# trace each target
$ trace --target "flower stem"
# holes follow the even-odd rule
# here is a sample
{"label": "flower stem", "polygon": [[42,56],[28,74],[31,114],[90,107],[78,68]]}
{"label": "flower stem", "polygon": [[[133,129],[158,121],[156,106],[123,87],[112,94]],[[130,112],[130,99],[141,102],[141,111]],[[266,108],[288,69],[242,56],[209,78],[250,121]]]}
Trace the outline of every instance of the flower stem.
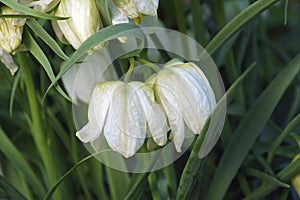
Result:
{"label": "flower stem", "polygon": [[128,59],[130,60],[129,61],[130,65],[128,70],[125,75],[124,80],[126,82],[128,82],[133,71],[135,62],[134,63],[134,58],[132,57]]}
{"label": "flower stem", "polygon": [[[49,188],[56,180],[56,176],[54,164],[50,146],[51,142],[50,138],[47,138],[47,135],[43,129],[42,121],[41,120],[42,118],[40,114],[41,112],[40,104],[38,101],[32,75],[29,68],[28,58],[25,55],[25,53],[16,53],[16,57],[21,68],[23,72],[23,79],[25,83],[30,111],[31,117],[30,130],[31,130],[35,145],[40,153],[45,169],[44,176],[46,184]],[[55,199],[61,199],[60,194],[56,193]]]}
{"label": "flower stem", "polygon": [[156,72],[160,71],[161,70],[158,66],[151,62],[143,58],[139,57],[135,57],[136,60],[142,64],[146,64],[144,65],[148,66]]}

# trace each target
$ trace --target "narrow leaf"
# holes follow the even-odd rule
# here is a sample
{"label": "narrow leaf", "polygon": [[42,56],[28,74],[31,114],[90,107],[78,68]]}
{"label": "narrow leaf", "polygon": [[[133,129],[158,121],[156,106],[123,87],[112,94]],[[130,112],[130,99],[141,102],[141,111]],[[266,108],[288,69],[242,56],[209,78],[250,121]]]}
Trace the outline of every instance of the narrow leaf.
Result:
{"label": "narrow leaf", "polygon": [[66,60],[70,58],[65,54],[57,43],[44,29],[36,20],[32,19],[28,20],[26,22],[29,28],[39,37],[52,49],[55,53],[63,59]]}
{"label": "narrow leaf", "polygon": [[0,150],[7,158],[18,171],[22,172],[24,176],[25,176],[29,183],[41,197],[44,192],[45,192],[45,190],[37,177],[34,173],[31,168],[26,161],[19,151],[17,149],[6,135],[0,126]]}
{"label": "narrow leaf", "polygon": [[68,19],[68,17],[60,17],[49,14],[35,10],[21,4],[16,1],[10,0],[0,0],[0,2],[1,2],[11,8],[25,14],[25,15],[29,15],[33,17],[46,19],[53,20],[61,20]]}
{"label": "narrow leaf", "polygon": [[214,177],[209,189],[207,199],[223,199],[224,196],[230,184],[242,163],[251,148],[277,105],[284,92],[300,70],[300,53],[295,59],[291,61],[289,65],[283,69],[265,90],[250,109],[247,114],[237,128],[228,144],[220,161]]}
{"label": "narrow leaf", "polygon": [[210,42],[206,47],[206,51],[210,54],[213,54],[222,44],[226,42],[229,37],[230,37],[244,25],[249,21],[273,4],[279,1],[280,0],[260,0],[255,2],[249,6],[243,11],[233,18],[230,22],[226,24]]}

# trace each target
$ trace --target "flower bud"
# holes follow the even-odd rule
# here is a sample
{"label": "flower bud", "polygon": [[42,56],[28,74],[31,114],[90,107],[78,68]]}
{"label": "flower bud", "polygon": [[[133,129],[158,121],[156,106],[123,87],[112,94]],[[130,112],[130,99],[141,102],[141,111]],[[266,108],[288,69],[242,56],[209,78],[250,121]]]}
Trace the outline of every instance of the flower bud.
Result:
{"label": "flower bud", "polygon": [[[102,28],[102,24],[100,16],[95,0],[62,0],[57,9],[55,13],[56,16],[65,17],[71,17],[66,20],[59,20],[57,21],[59,29],[54,31],[57,33],[61,31],[64,36],[69,43],[77,50],[81,44],[89,37],[97,31]],[[57,27],[52,27],[55,29]]]}
{"label": "flower bud", "polygon": [[[0,45],[2,49],[3,49],[8,53],[10,53],[16,50],[19,46],[22,40],[23,26],[24,25],[26,20],[25,19],[11,18],[0,18]],[[6,6],[2,6],[0,9],[0,14],[5,15],[12,15],[17,14],[14,10]]]}
{"label": "flower bud", "polygon": [[127,83],[120,81],[110,81],[97,84],[92,94],[88,112],[88,118],[89,122],[80,130],[75,134],[79,139],[85,143],[90,142],[93,147],[97,150],[98,143],[100,143],[100,135],[103,133],[108,144],[113,150],[118,152],[127,158],[133,156],[143,144],[147,135],[151,136],[156,143],[161,146],[167,142],[167,126],[165,114],[160,106],[154,102],[154,95],[151,87],[148,86],[141,82],[131,82]]}
{"label": "flower bud", "polygon": [[176,59],[174,59],[165,64],[164,68],[156,74],[153,75],[146,81],[153,86],[154,92],[158,102],[162,105],[167,116],[168,123],[170,127],[172,135],[174,139],[175,146],[177,151],[180,152],[185,138],[185,125],[195,134],[199,134],[201,131],[207,119],[216,105],[215,97],[212,89],[206,77],[199,67],[192,63],[184,63]]}

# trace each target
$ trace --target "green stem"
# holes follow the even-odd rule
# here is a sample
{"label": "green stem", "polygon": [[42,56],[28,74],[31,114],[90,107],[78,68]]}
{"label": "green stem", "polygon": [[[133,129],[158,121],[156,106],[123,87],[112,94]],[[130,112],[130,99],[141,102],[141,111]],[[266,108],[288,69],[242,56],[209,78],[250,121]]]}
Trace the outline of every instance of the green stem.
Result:
{"label": "green stem", "polygon": [[[24,53],[19,53],[15,55],[19,63],[20,67],[22,67],[23,73],[23,77],[25,84],[31,116],[31,122],[30,127],[34,141],[36,147],[41,156],[45,169],[45,176],[46,180],[45,181],[47,186],[51,186],[55,182],[56,178],[55,169],[52,155],[50,146],[51,142],[50,138],[47,138],[42,124],[40,113],[40,105],[37,99],[35,86],[34,85],[33,78],[29,68],[28,58],[26,57]],[[57,199],[61,199],[61,198],[58,192],[55,197]]]}
{"label": "green stem", "polygon": [[129,60],[130,65],[128,71],[126,73],[124,78],[124,82],[129,82],[131,74],[132,74],[134,67],[134,58],[132,57],[130,57]]}
{"label": "green stem", "polygon": [[152,69],[156,72],[160,71],[161,70],[158,66],[151,62],[143,58],[139,57],[135,57],[136,60],[142,64],[143,64],[150,67]]}
{"label": "green stem", "polygon": [[186,33],[186,27],[185,18],[184,14],[183,7],[181,0],[174,0],[175,13],[178,26],[178,30],[183,33]]}

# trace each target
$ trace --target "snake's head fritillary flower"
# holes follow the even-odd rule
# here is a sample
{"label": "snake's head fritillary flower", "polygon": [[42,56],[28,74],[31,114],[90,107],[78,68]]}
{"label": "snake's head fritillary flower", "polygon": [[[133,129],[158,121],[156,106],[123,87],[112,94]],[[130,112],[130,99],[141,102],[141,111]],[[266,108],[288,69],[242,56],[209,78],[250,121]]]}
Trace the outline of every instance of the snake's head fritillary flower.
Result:
{"label": "snake's head fritillary flower", "polygon": [[89,37],[97,31],[102,28],[102,24],[100,16],[95,0],[61,0],[61,1],[55,13],[56,16],[65,17],[69,17],[69,19],[63,20],[54,21],[53,27],[58,37],[58,38],[62,39],[62,34],[66,40],[77,50],[81,44]]}
{"label": "snake's head fritillary flower", "polygon": [[[22,39],[23,27],[25,23],[26,19],[16,18],[0,18],[0,44],[1,48],[5,50],[7,53],[11,53],[17,49],[21,43]],[[12,9],[6,6],[2,6],[0,9],[0,14],[5,15],[13,15],[18,14]]]}
{"label": "snake's head fritillary flower", "polygon": [[199,134],[201,131],[207,119],[210,115],[216,105],[215,97],[212,89],[206,77],[199,67],[192,62],[184,63],[176,59],[173,59],[164,65],[163,69],[149,78],[147,82],[153,86],[155,95],[158,102],[162,105],[167,116],[168,123],[172,134],[177,152],[181,152],[181,147],[185,138],[185,125],[195,134]]}
{"label": "snake's head fritillary flower", "polygon": [[152,88],[141,82],[136,81],[127,83],[120,81],[110,81],[97,84],[93,91],[88,111],[88,123],[80,130],[76,134],[79,139],[85,143],[90,142],[92,146],[96,149],[98,139],[100,139],[100,134],[104,134],[105,137],[108,144],[114,151],[118,152],[127,158],[133,156],[143,144],[147,136],[152,137],[157,144],[161,146],[167,142],[167,126],[165,114],[160,106],[155,103]]}
{"label": "snake's head fritillary flower", "polygon": [[104,67],[109,65],[104,53],[98,51],[94,51],[94,53],[86,56],[80,64],[76,64],[63,75],[62,80],[68,94],[76,105],[81,102],[88,104],[92,93],[93,89],[98,82],[102,82],[112,80],[117,80],[118,78],[116,70],[112,67]]}
{"label": "snake's head fritillary flower", "polygon": [[135,24],[139,24],[143,15],[153,16],[157,16],[157,10],[159,1],[157,0],[113,0],[113,2],[116,6],[116,9],[114,9],[112,19],[112,23],[115,24],[124,23],[128,23],[129,19],[127,18],[134,19]]}

